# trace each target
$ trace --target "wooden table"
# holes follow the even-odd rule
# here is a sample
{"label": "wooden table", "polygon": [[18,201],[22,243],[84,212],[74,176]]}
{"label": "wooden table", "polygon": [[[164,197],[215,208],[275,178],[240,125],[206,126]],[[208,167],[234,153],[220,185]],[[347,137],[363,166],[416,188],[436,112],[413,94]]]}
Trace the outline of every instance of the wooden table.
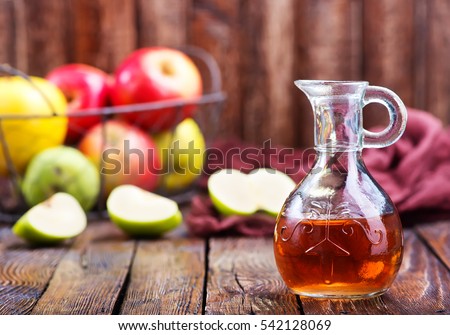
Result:
{"label": "wooden table", "polygon": [[442,222],[420,225],[405,231],[405,255],[400,272],[390,291],[381,297],[357,301],[308,299],[289,294],[275,268],[271,238],[247,238],[237,237],[202,239],[189,237],[183,228],[170,234],[163,239],[151,240],[136,240],[130,239],[109,222],[91,223],[87,230],[73,241],[56,247],[31,248],[12,234],[8,226],[0,226],[0,314],[450,314],[450,222]]}

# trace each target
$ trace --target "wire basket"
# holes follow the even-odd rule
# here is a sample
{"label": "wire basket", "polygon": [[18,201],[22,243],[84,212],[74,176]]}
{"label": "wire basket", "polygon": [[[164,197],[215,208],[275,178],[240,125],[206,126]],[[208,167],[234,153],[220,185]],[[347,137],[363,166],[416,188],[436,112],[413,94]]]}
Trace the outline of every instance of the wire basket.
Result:
{"label": "wire basket", "polygon": [[[190,115],[197,123],[203,135],[206,145],[206,150],[218,134],[220,117],[226,97],[222,89],[221,75],[218,65],[213,57],[204,50],[197,47],[190,46],[178,49],[191,58],[197,66],[202,74],[203,90],[203,95],[192,99],[177,99],[147,103],[107,107],[84,110],[80,112],[72,112],[69,118],[78,118],[98,116],[102,124],[128,113],[147,115],[151,113],[165,113],[167,117],[172,118],[170,136],[172,136],[178,124],[184,119],[186,108],[191,110]],[[18,171],[12,161],[8,142],[5,138],[3,130],[5,122],[12,120],[35,120],[49,118],[67,117],[64,115],[58,115],[55,111],[49,100],[41,90],[35,85],[27,75],[7,65],[0,65],[0,73],[9,76],[19,76],[25,79],[37,90],[53,112],[52,115],[22,115],[6,114],[0,115],[0,144],[7,169],[7,176],[0,176],[0,222],[13,223],[29,208],[26,202],[22,191],[21,184],[23,174]],[[171,198],[179,203],[187,202],[195,191],[195,180],[185,187],[174,191],[167,189],[164,185],[160,185],[154,192]],[[105,194],[105,176],[100,173],[100,192],[95,206],[89,212],[87,216],[91,219],[106,217],[105,204],[107,194]],[[155,134],[161,129],[156,122],[150,127],[143,129],[141,124],[130,124],[150,134]],[[100,170],[104,164],[103,159],[98,159],[101,163]],[[101,140],[106,143],[104,131]],[[169,170],[168,174],[176,171]],[[172,137],[169,143],[173,143]],[[71,146],[77,146],[77,142]]]}

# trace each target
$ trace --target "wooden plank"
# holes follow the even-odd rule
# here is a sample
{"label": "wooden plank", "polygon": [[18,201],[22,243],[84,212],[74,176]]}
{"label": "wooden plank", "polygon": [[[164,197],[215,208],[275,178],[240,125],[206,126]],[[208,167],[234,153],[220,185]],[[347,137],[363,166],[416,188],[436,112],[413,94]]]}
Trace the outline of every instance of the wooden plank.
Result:
{"label": "wooden plank", "polygon": [[65,253],[67,248],[63,245],[54,247],[36,248],[30,247],[12,233],[9,227],[0,228],[0,314],[29,314],[45,290],[49,281],[53,275],[56,267],[58,263]]}
{"label": "wooden plank", "polygon": [[421,225],[416,227],[417,231],[420,235],[433,250],[447,267],[450,272],[450,222],[442,222],[425,225]]}
{"label": "wooden plank", "polygon": [[450,273],[428,250],[412,231],[405,231],[405,245],[403,261],[399,273],[390,290],[381,297],[362,300],[322,300],[301,298],[303,309],[306,314],[450,314]]}
{"label": "wooden plank", "polygon": [[[342,0],[299,0],[295,22],[296,30],[296,43],[297,47],[296,54],[295,79],[347,80],[361,80],[362,53],[361,44],[362,46],[361,28],[362,24],[361,5],[360,1]],[[301,131],[295,132],[299,138],[297,144],[303,147],[310,147],[313,143],[314,137],[313,114],[310,103],[302,92],[296,91],[297,106],[295,110],[296,118],[295,127],[302,124]]]}
{"label": "wooden plank", "polygon": [[295,77],[293,77],[295,58],[295,0],[282,0],[276,1],[264,0],[262,1],[248,1],[243,3],[241,18],[245,18],[242,22],[244,27],[241,31],[241,51],[243,55],[241,71],[241,88],[242,92],[241,103],[243,138],[248,141],[259,144],[268,139],[272,140],[274,144],[287,145],[291,146],[294,142],[295,129],[297,125],[292,120],[296,111],[294,107],[294,94],[298,94],[293,83]]}
{"label": "wooden plank", "polygon": [[180,47],[186,44],[188,30],[187,29],[191,6],[191,0],[154,0],[150,1],[144,0],[137,0],[136,4],[137,10],[137,21],[139,29],[138,34],[138,43],[139,47],[152,46],[159,45],[175,47]]}
{"label": "wooden plank", "polygon": [[[408,0],[383,0],[375,1],[365,0],[363,8],[364,21],[363,19],[364,77],[372,85],[384,86],[397,93],[405,104],[412,105],[414,101],[414,31],[414,1]],[[364,113],[364,124],[366,128],[376,125],[388,125],[388,114],[383,107],[376,105],[370,105]]]}
{"label": "wooden plank", "polygon": [[384,300],[391,310],[397,314],[450,314],[450,273],[419,239],[412,231],[405,232],[405,252],[403,262],[397,279],[392,288],[384,298]]}
{"label": "wooden plank", "polygon": [[301,314],[295,295],[289,293],[277,271],[274,260],[272,239],[232,238],[213,238],[210,243],[210,249],[208,263],[207,293],[205,310],[205,314]]}
{"label": "wooden plank", "polygon": [[135,242],[130,240],[114,226],[108,222],[90,224],[87,230],[77,238],[73,246],[60,262],[46,291],[33,309],[31,314],[111,314],[124,282],[133,256]]}
{"label": "wooden plank", "polygon": [[0,53],[0,63],[7,63],[14,67],[23,71],[27,71],[28,67],[27,50],[27,32],[26,9],[25,0],[0,0],[0,44],[1,48]]}
{"label": "wooden plank", "polygon": [[160,315],[175,314],[201,314],[202,310],[203,288],[205,272],[205,241],[198,239],[176,239],[168,240],[143,241],[139,242],[133,263],[128,287],[119,314],[137,314],[141,315],[154,314]]}
{"label": "wooden plank", "polygon": [[381,315],[392,314],[384,303],[383,298],[379,297],[369,299],[353,300],[334,299],[332,300],[320,300],[309,298],[303,298],[302,296],[301,301],[306,315],[307,314],[376,314]]}
{"label": "wooden plank", "polygon": [[219,123],[218,138],[241,137],[242,133],[242,120],[241,103],[242,89],[241,76],[243,76],[241,65],[242,52],[239,35],[240,35],[240,17],[241,13],[240,9],[242,1],[238,0],[222,1],[224,0],[193,0],[192,19],[189,26],[189,43],[202,48],[209,52],[217,61],[221,71],[223,79],[223,89],[227,94],[227,102]]}
{"label": "wooden plank", "polygon": [[428,49],[428,29],[429,31],[427,16],[429,1],[415,0],[414,19],[414,66],[412,71],[413,73],[414,86],[413,101],[413,107],[425,110],[427,109],[427,79],[429,74],[427,65]]}
{"label": "wooden plank", "polygon": [[293,124],[292,120],[297,111],[294,105],[294,94],[299,94],[293,82],[295,79],[293,76],[295,61],[295,0],[275,1],[268,0],[266,9],[266,22],[262,44],[262,50],[265,55],[265,65],[268,84],[267,86],[268,102],[266,109],[267,118],[265,118],[267,137],[271,139],[277,145],[293,146],[296,141],[295,137],[297,133],[296,129],[297,125]]}
{"label": "wooden plank", "polygon": [[[351,80],[360,78],[361,52],[360,48],[361,38],[358,33],[361,28],[360,7],[352,0],[300,0],[299,4],[298,17],[296,21],[298,53],[298,74],[305,79],[320,79]],[[333,15],[327,15],[324,20],[325,13],[333,13]]]}
{"label": "wooden plank", "polygon": [[424,84],[424,89],[427,89],[428,95],[428,110],[437,116],[447,124],[450,122],[450,66],[449,58],[450,52],[450,31],[448,28],[448,18],[450,14],[450,2],[437,0],[427,1],[428,5],[428,17],[429,33],[427,49],[428,51],[428,81],[426,87]]}
{"label": "wooden plank", "polygon": [[14,27],[14,3],[11,1],[6,1],[2,0],[0,3],[0,63],[8,63],[14,67],[15,54]]}
{"label": "wooden plank", "polygon": [[16,24],[22,25],[21,29],[25,29],[22,36],[17,36],[18,39],[25,38],[26,46],[20,51],[26,53],[23,55],[18,55],[18,57],[27,57],[27,68],[20,69],[34,75],[43,76],[54,67],[67,62],[67,56],[65,47],[67,39],[66,31],[67,23],[67,15],[65,2],[57,0],[44,0],[40,1],[28,0],[22,0],[24,9],[22,20]]}
{"label": "wooden plank", "polygon": [[73,60],[76,62],[86,63],[100,68],[106,71],[113,71],[118,64],[136,47],[137,34],[135,24],[136,20],[134,0],[78,0],[72,2],[73,22]]}

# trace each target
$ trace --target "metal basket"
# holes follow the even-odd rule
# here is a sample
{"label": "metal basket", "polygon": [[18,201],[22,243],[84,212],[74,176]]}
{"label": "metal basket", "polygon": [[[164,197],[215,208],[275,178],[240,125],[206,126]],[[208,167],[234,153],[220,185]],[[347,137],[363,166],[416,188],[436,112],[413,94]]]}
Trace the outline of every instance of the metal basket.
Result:
{"label": "metal basket", "polygon": [[[79,113],[71,113],[69,117],[79,117],[100,116],[102,124],[120,114],[131,113],[153,113],[170,108],[173,112],[170,117],[176,116],[173,128],[183,119],[183,108],[187,106],[195,106],[195,110],[191,117],[195,119],[205,137],[206,147],[214,140],[218,132],[220,116],[226,97],[222,89],[221,73],[217,63],[211,55],[201,48],[190,46],[178,49],[189,56],[199,68],[202,75],[203,87],[203,95],[194,99],[180,99],[128,105],[108,107],[85,110]],[[42,118],[65,117],[65,115],[58,115],[54,112],[53,115],[0,115],[0,141],[8,171],[8,177],[0,177],[0,222],[13,223],[29,208],[24,200],[21,188],[21,176],[12,163],[7,141],[3,135],[3,120],[12,120]],[[179,203],[183,203],[189,200],[195,191],[195,182],[186,188],[174,193],[160,187],[154,192],[163,195],[168,196]],[[105,205],[104,182],[104,175],[101,175],[101,189],[96,206],[87,214],[90,219],[106,217]],[[7,75],[20,76],[27,80],[35,89],[39,90],[31,81],[27,75],[7,65],[0,65],[0,72]],[[158,125],[144,130],[150,133],[157,131]],[[40,92],[48,105],[53,109],[49,101],[42,92]]]}

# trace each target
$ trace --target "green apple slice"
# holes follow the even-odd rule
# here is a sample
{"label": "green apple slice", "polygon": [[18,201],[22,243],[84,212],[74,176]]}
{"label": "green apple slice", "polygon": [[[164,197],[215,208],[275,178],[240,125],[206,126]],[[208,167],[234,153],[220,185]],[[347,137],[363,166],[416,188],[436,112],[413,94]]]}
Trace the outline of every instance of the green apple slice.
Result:
{"label": "green apple slice", "polygon": [[86,228],[87,222],[86,214],[76,199],[70,194],[60,192],[55,194],[45,201],[33,207],[24,214],[13,226],[12,231],[18,236],[32,243],[41,244],[57,243],[69,238],[75,237],[79,234]]}
{"label": "green apple slice", "polygon": [[278,170],[265,168],[261,168],[253,171],[248,175],[253,185],[254,190],[258,200],[258,208],[273,216],[277,216],[283,205],[285,200],[294,189],[296,185],[294,181],[289,176]]}
{"label": "green apple slice", "polygon": [[217,210],[225,215],[251,215],[260,209],[273,216],[277,216],[285,200],[296,185],[293,180],[287,175],[277,170],[265,168],[261,168],[253,171],[248,175],[234,169],[227,169],[221,170],[211,175],[208,181],[208,190],[212,201]]}
{"label": "green apple slice", "polygon": [[211,175],[208,181],[208,189],[211,200],[218,211],[225,215],[231,215],[235,214],[240,215],[250,215],[258,210],[258,203],[255,195],[255,191],[251,182],[247,175],[235,169],[223,169]]}
{"label": "green apple slice", "polygon": [[157,236],[175,228],[182,222],[182,215],[176,202],[172,200],[144,190],[134,185],[121,185],[113,190],[107,200],[107,210],[111,219],[117,226],[130,235],[139,236]]}

